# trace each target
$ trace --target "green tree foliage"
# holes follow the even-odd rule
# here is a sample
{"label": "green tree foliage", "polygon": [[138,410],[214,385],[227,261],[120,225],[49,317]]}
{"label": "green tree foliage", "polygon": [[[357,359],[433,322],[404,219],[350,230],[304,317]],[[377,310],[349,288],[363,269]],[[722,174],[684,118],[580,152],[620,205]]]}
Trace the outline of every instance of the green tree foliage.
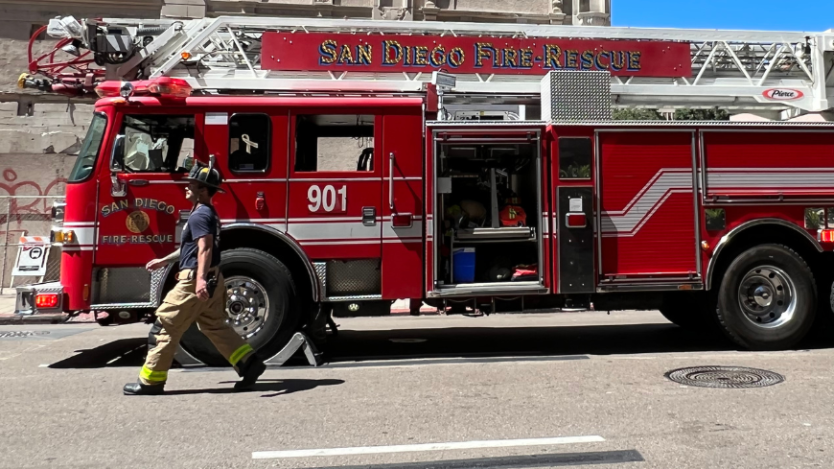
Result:
{"label": "green tree foliage", "polygon": [[[727,111],[719,109],[679,109],[675,111],[674,120],[679,121],[728,121],[730,116]],[[615,109],[613,113],[614,120],[625,121],[633,121],[662,120],[663,118],[657,110],[651,109],[636,109],[626,108],[624,109]]]}
{"label": "green tree foliage", "polygon": [[626,108],[622,109],[615,109],[613,112],[613,116],[614,120],[629,121],[656,120],[661,120],[662,118],[656,110],[652,109],[637,109]]}
{"label": "green tree foliage", "polygon": [[719,109],[678,109],[675,113],[674,120],[714,121],[727,121],[731,118],[727,111]]}

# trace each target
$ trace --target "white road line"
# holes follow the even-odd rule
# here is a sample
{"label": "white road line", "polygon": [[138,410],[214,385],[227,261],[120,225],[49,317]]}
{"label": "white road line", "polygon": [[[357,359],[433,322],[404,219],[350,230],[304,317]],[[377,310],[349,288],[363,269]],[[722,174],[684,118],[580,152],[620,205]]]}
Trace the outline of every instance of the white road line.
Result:
{"label": "white road line", "polygon": [[588,436],[556,437],[548,438],[520,439],[435,443],[404,445],[355,447],[297,450],[252,452],[252,459],[268,459],[297,458],[321,456],[340,456],[374,454],[414,452],[457,450],[485,448],[519,447],[600,442],[605,441],[602,436]]}

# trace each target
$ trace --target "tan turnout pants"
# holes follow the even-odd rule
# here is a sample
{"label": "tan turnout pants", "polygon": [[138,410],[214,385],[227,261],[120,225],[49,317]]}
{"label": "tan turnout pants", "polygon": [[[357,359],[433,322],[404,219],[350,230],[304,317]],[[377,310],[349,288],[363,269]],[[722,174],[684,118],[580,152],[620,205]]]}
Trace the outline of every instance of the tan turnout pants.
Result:
{"label": "tan turnout pants", "polygon": [[242,339],[226,321],[226,293],[223,276],[218,273],[218,284],[212,297],[205,301],[200,300],[196,294],[196,271],[184,270],[178,273],[178,283],[166,296],[163,302],[156,311],[156,320],[149,334],[149,349],[146,361],[140,372],[140,382],[147,385],[156,385],[165,383],[180,339],[187,329],[196,321],[200,330],[215,346],[237,371],[237,363],[243,363],[253,352],[252,347]]}

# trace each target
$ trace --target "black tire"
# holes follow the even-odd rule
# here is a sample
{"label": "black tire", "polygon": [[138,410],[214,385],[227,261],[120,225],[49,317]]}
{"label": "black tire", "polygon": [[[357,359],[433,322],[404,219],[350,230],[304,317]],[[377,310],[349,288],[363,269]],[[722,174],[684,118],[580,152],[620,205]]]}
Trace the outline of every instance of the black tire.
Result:
{"label": "black tire", "polygon": [[817,308],[815,321],[808,334],[809,338],[829,344],[831,344],[834,337],[834,290],[832,290],[832,281],[834,281],[834,277],[827,271],[823,268],[813,270],[817,281],[817,296],[818,294]]}
{"label": "black tire", "polygon": [[[783,350],[797,345],[807,334],[815,320],[817,304],[816,286],[813,274],[806,262],[794,250],[782,245],[769,244],[754,247],[742,253],[730,264],[721,281],[718,300],[717,316],[726,335],[741,347],[753,350]],[[741,297],[740,290],[744,280],[746,289],[752,293],[759,286],[767,297],[759,298],[765,301],[770,297],[770,304],[749,315],[745,313],[757,307],[752,296]],[[792,315],[779,314],[779,310],[792,306]],[[742,307],[742,301],[754,307]],[[783,291],[791,296],[780,296]]]}
{"label": "black tire", "polygon": [[686,292],[684,293],[669,293],[664,295],[662,304],[659,310],[664,317],[672,323],[690,331],[702,333],[715,333],[718,329],[718,324],[713,312],[714,308],[710,306],[711,295],[707,292]]}
{"label": "black tire", "polygon": [[[300,307],[296,287],[289,269],[274,256],[259,250],[248,248],[239,248],[222,253],[220,267],[227,284],[235,277],[246,277],[254,280],[264,288],[269,304],[269,314],[259,330],[246,340],[264,358],[270,358],[284,347],[299,327]],[[230,366],[205,335],[204,336],[194,323],[185,334],[181,342],[184,349],[193,356],[207,365],[217,367]]]}

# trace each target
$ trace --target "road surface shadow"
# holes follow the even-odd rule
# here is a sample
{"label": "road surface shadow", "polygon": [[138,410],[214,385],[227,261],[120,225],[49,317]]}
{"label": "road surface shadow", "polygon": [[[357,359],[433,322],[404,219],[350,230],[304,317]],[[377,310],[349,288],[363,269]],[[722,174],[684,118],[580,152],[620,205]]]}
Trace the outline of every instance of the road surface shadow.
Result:
{"label": "road surface shadow", "polygon": [[144,362],[147,352],[147,337],[116,340],[90,349],[76,350],[78,354],[50,365],[49,368],[92,368],[115,367],[141,367]]}
{"label": "road surface shadow", "polygon": [[313,380],[303,379],[286,379],[284,380],[259,380],[250,391],[236,392],[233,388],[235,381],[230,381],[218,383],[228,385],[222,388],[196,389],[166,391],[165,395],[217,394],[245,393],[258,392],[269,392],[261,397],[275,397],[283,395],[312,390],[320,386],[331,386],[344,384],[344,380],[332,379]]}
{"label": "road surface shadow", "polygon": [[[720,334],[697,334],[672,324],[656,323],[649,324],[575,326],[475,328],[399,329],[375,331],[359,331],[343,330],[336,336],[331,336],[325,349],[329,360],[334,363],[342,361],[387,360],[423,358],[517,357],[593,355],[617,355],[725,351],[742,350]],[[793,350],[828,348],[834,345],[832,338],[813,337],[806,340]]]}
{"label": "road surface shadow", "polygon": [[[697,334],[668,323],[628,324],[534,327],[462,327],[366,331],[340,330],[338,335],[330,335],[324,349],[326,362],[333,363],[375,360],[390,361],[427,358],[464,358],[565,356],[652,354],[741,350],[722,336]],[[79,350],[78,354],[50,365],[51,368],[141,367],[147,352],[146,337],[118,340],[86,350]],[[830,337],[810,337],[793,350],[821,349],[834,346],[834,334]],[[300,351],[284,366],[307,366]]]}

